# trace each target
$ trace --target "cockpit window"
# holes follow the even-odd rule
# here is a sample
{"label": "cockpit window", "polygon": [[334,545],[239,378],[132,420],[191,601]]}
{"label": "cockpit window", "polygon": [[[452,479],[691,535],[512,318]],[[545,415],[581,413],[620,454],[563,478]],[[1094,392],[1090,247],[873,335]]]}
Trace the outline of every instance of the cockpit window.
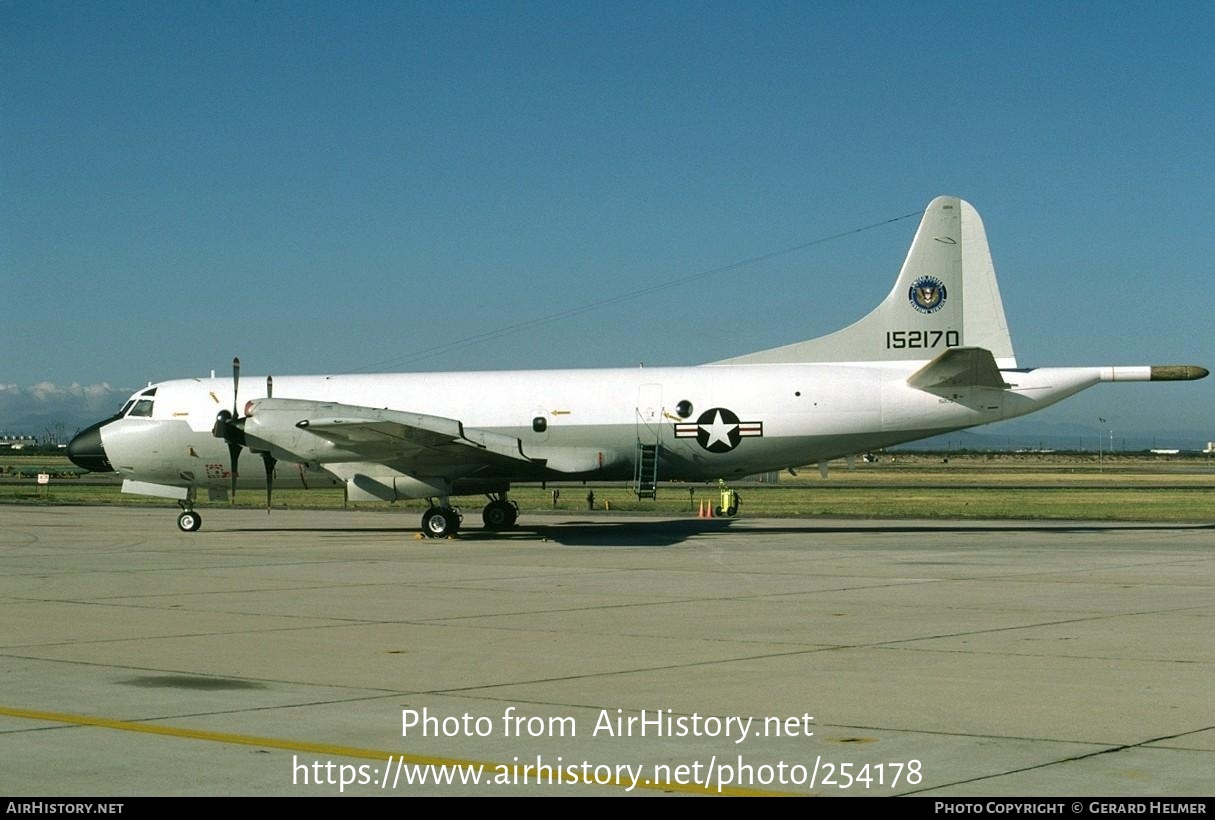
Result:
{"label": "cockpit window", "polygon": [[151,417],[153,413],[153,398],[157,392],[157,386],[151,386],[128,400],[117,413],[118,417]]}
{"label": "cockpit window", "polygon": [[128,415],[132,417],[152,417],[153,399],[141,398],[135,402],[134,406],[130,411]]}

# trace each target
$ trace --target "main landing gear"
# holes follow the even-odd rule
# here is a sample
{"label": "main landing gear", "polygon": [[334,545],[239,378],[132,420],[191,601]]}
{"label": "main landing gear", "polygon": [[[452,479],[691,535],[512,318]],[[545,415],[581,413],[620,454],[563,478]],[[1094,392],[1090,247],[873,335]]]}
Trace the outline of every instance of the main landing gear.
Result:
{"label": "main landing gear", "polygon": [[421,528],[423,535],[429,538],[443,538],[453,536],[459,531],[462,518],[458,510],[448,504],[432,506],[424,512],[421,522]]}
{"label": "main landing gear", "polygon": [[[421,522],[421,531],[424,536],[430,538],[444,538],[454,536],[460,529],[462,522],[462,516],[457,508],[451,506],[449,500],[444,498],[437,504],[432,500],[432,505],[423,514]],[[493,532],[509,530],[514,527],[518,517],[518,508],[516,503],[509,500],[504,492],[488,494],[490,500],[483,509],[482,516],[485,529]]]}
{"label": "main landing gear", "polygon": [[483,509],[482,517],[485,528],[491,531],[502,531],[512,529],[517,521],[518,513],[518,508],[516,503],[507,499],[506,493],[489,494],[490,501]]}
{"label": "main landing gear", "polygon": [[459,530],[459,525],[463,518],[458,509],[445,504],[440,507],[432,507],[422,514],[422,534],[427,538],[445,538],[456,535]]}

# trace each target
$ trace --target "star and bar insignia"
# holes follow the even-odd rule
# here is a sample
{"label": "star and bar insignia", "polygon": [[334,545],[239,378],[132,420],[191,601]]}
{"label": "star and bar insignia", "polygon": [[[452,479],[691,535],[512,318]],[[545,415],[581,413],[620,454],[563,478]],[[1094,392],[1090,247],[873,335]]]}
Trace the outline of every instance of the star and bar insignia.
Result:
{"label": "star and bar insignia", "polygon": [[763,421],[742,422],[735,413],[725,408],[711,408],[701,414],[695,422],[678,423],[674,425],[676,438],[697,438],[699,445],[706,450],[713,453],[724,453],[733,450],[744,437],[763,437]]}

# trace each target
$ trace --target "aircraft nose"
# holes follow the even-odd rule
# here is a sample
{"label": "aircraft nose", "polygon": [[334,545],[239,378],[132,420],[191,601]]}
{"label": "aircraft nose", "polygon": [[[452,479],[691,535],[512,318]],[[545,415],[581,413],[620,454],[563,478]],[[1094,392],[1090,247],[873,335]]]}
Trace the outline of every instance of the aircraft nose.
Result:
{"label": "aircraft nose", "polygon": [[67,454],[70,460],[78,466],[91,472],[112,472],[113,468],[109,461],[104,449],[99,428],[113,420],[108,419],[90,426],[76,435],[69,443],[67,449]]}

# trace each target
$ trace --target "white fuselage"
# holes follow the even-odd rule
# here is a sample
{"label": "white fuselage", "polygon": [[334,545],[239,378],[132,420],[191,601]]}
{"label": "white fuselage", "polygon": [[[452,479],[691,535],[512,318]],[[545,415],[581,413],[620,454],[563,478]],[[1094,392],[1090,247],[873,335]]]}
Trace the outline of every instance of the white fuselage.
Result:
{"label": "white fuselage", "polygon": [[[515,470],[489,469],[479,473],[509,481],[601,478],[615,481],[633,476],[639,445],[661,445],[661,480],[713,480],[795,467],[1032,412],[1102,380],[1142,377],[1112,368],[1049,368],[1003,372],[1009,389],[962,388],[952,392],[920,390],[907,385],[908,377],[926,362],[712,365],[691,367],[276,377],[273,397],[332,402],[460,419],[462,425],[519,439],[522,452],[542,468],[522,461]],[[232,378],[170,380],[156,385],[150,415],[128,415],[101,428],[105,450],[115,470],[129,480],[191,489],[227,487],[231,479],[227,444],[211,433],[218,412],[233,408]],[[319,446],[295,467],[278,463],[276,483],[308,482],[309,475],[342,478],[341,470],[329,469],[345,458],[338,448]],[[236,398],[237,415],[244,415],[247,402],[267,396],[265,379],[245,377]],[[240,464],[240,485],[260,486],[265,480],[251,455]]]}

